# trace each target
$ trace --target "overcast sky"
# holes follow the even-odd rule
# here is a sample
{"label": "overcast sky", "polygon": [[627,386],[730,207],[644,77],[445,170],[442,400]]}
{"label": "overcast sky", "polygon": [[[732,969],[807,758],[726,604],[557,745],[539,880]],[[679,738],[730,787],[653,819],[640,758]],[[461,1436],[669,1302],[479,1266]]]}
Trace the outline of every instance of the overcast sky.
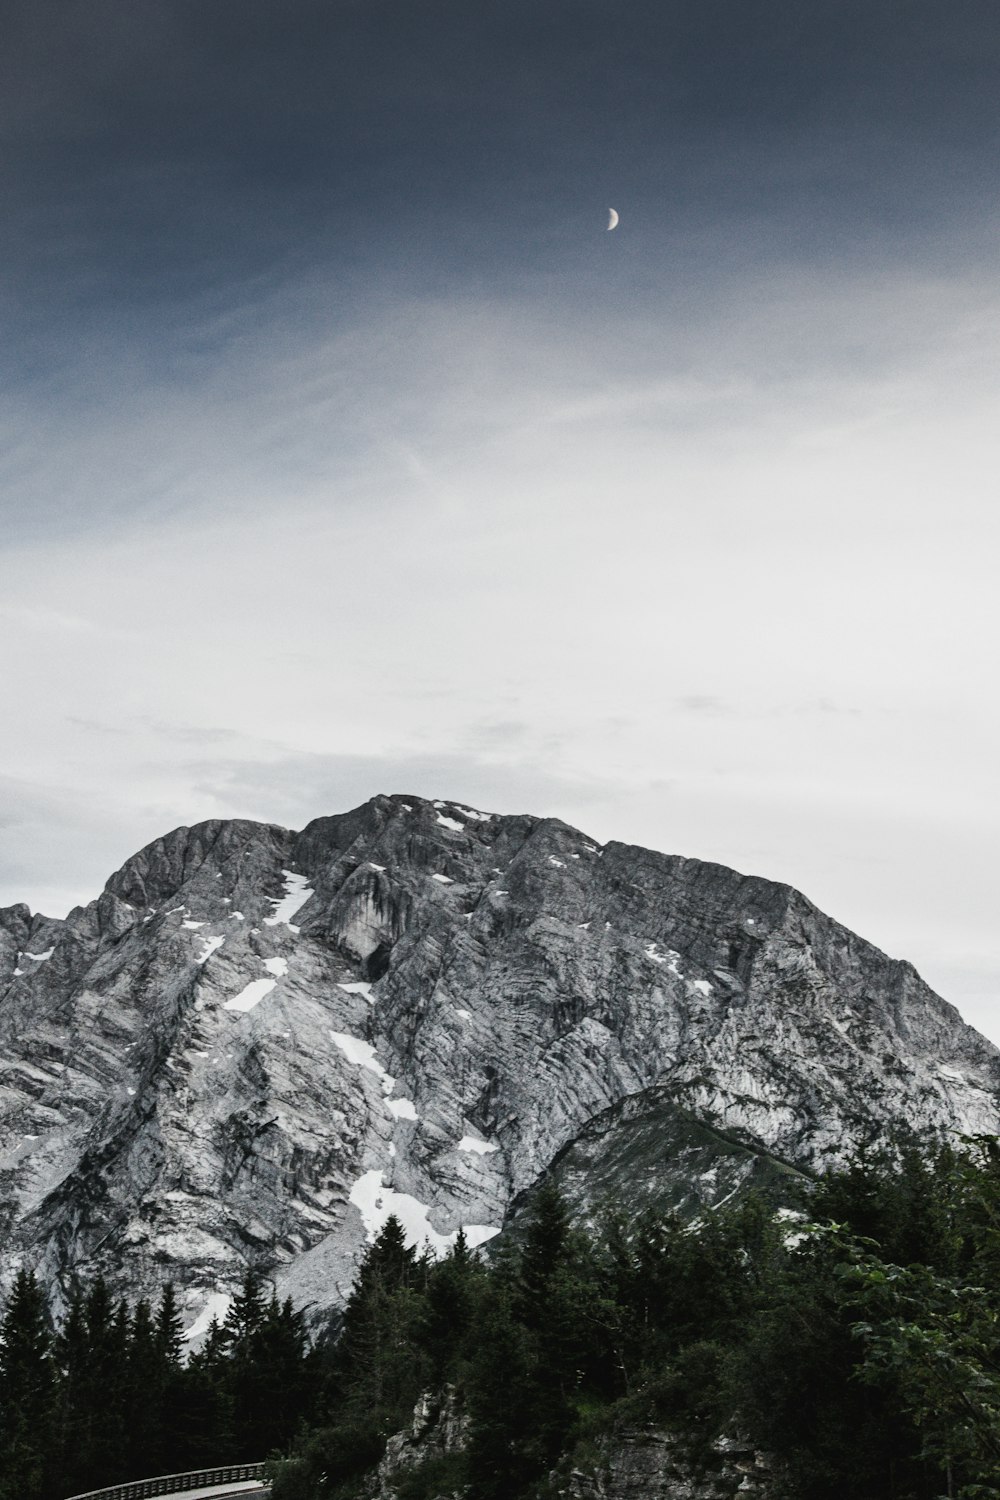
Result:
{"label": "overcast sky", "polygon": [[701,857],[790,883],[885,950],[909,959],[973,1021],[1000,1041],[996,495],[1000,321],[1000,20],[992,0],[512,0],[493,6],[443,0],[21,0],[0,4],[0,688],[0,899],[62,915],[143,843],[180,823],[236,814],[297,826],[383,791],[414,791],[498,810],[557,815],[595,835]]}

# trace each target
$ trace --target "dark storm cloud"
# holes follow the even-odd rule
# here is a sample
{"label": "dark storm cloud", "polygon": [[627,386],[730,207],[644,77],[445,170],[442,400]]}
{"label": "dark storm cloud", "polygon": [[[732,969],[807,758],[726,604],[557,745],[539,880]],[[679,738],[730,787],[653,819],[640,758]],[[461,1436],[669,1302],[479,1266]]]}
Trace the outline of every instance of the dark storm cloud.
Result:
{"label": "dark storm cloud", "polygon": [[[837,267],[899,255],[979,255],[978,219],[995,217],[996,79],[1000,37],[993,0],[809,0],[630,0],[512,0],[501,7],[405,0],[211,0],[35,0],[0,6],[0,390],[8,536],[67,516],[100,515],[116,482],[138,513],[186,490],[184,439],[172,450],[150,431],[149,411],[170,413],[169,393],[207,387],[203,408],[251,409],[230,364],[210,389],[221,358],[252,375],[322,319],[335,332],[367,330],[383,311],[417,299],[521,299],[555,327],[596,319],[593,343],[603,345],[618,320],[669,313],[674,332],[712,285],[807,261]],[[219,462],[267,470],[259,437],[234,430]],[[251,418],[279,451],[286,417],[279,405]],[[615,236],[603,234],[603,213],[613,201],[624,217]],[[69,454],[67,476],[39,462],[51,453]],[[313,425],[326,429],[328,397],[321,392]],[[291,392],[301,427],[310,393]],[[189,451],[207,454],[206,435],[192,430]],[[378,408],[362,378],[353,395]],[[129,410],[144,391],[146,415]]]}
{"label": "dark storm cloud", "polygon": [[406,282],[499,276],[558,267],[574,239],[614,190],[631,233],[668,217],[768,210],[780,199],[786,216],[814,209],[799,234],[856,232],[859,222],[919,221],[992,175],[996,132],[995,80],[1000,28],[988,0],[899,4],[881,0],[769,0],[765,3],[700,0],[628,4],[517,0],[502,6],[301,0],[287,9],[267,0],[48,2],[6,6],[0,69],[0,132],[4,141],[5,265],[15,287],[61,301],[66,312],[111,300],[125,329],[137,312],[212,293],[218,281],[289,273],[315,258],[331,263],[333,295],[349,298],[375,264]]}

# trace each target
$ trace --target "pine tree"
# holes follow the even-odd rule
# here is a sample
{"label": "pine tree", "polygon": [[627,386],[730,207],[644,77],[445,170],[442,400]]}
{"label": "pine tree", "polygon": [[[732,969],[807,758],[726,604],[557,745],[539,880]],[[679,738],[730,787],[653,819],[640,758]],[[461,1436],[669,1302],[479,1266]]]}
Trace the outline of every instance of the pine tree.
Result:
{"label": "pine tree", "polygon": [[241,1287],[232,1300],[223,1327],[223,1332],[232,1353],[248,1347],[254,1333],[260,1328],[265,1312],[265,1299],[261,1277],[253,1269],[247,1269]]}
{"label": "pine tree", "polygon": [[514,1288],[513,1311],[527,1332],[532,1356],[530,1387],[530,1421],[524,1437],[525,1448],[532,1452],[540,1471],[555,1461],[572,1420],[578,1370],[582,1359],[580,1312],[582,1291],[575,1275],[577,1246],[572,1236],[567,1205],[554,1182],[546,1179],[534,1199]]}
{"label": "pine tree", "polygon": [[417,1269],[418,1259],[415,1249],[407,1245],[405,1234],[401,1221],[394,1215],[390,1215],[382,1229],[376,1237],[362,1263],[357,1283],[358,1289],[376,1282],[386,1290],[390,1292],[412,1284]]}
{"label": "pine tree", "polygon": [[212,1318],[202,1346],[190,1356],[182,1382],[180,1408],[177,1415],[178,1446],[184,1455],[184,1466],[196,1467],[213,1462],[229,1462],[233,1457],[235,1446],[227,1363],[230,1341],[217,1318]]}
{"label": "pine tree", "polygon": [[567,1262],[569,1253],[570,1227],[568,1208],[554,1180],[546,1179],[537,1191],[532,1206],[520,1262],[516,1304],[518,1313],[527,1325],[534,1324],[544,1313],[557,1275]]}
{"label": "pine tree", "polygon": [[225,1359],[222,1369],[222,1377],[232,1430],[232,1458],[238,1462],[258,1457],[263,1439],[258,1429],[263,1410],[260,1394],[262,1375],[259,1358],[259,1338],[266,1319],[266,1307],[261,1277],[251,1269],[246,1272],[240,1289],[231,1303],[223,1328]]}
{"label": "pine tree", "polygon": [[84,1461],[84,1439],[87,1427],[87,1396],[89,1341],[82,1289],[78,1285],[72,1292],[68,1309],[55,1341],[55,1359],[57,1375],[57,1422],[55,1443],[58,1470],[69,1493],[77,1493],[87,1488]]}
{"label": "pine tree", "polygon": [[410,1356],[406,1350],[410,1307],[405,1296],[416,1276],[418,1262],[414,1249],[407,1246],[401,1222],[394,1216],[390,1216],[364,1257],[354,1289],[348,1301],[334,1361],[334,1380],[340,1404],[367,1416],[397,1408],[401,1399],[400,1384],[408,1392],[413,1384],[402,1367]]}
{"label": "pine tree", "polygon": [[179,1472],[188,1465],[187,1426],[188,1408],[185,1389],[186,1375],[183,1360],[185,1349],[182,1322],[173,1285],[169,1283],[163,1287],[155,1318],[154,1335],[159,1371],[161,1450],[157,1467],[163,1472]]}
{"label": "pine tree", "polygon": [[515,1315],[508,1290],[495,1276],[479,1309],[474,1336],[474,1348],[468,1380],[467,1402],[470,1418],[468,1466],[470,1500],[507,1500],[522,1493],[527,1482],[540,1470],[533,1457],[526,1452],[525,1440],[532,1430],[532,1355],[528,1333]]}
{"label": "pine tree", "polygon": [[467,1353],[483,1277],[482,1269],[469,1250],[464,1231],[460,1230],[456,1240],[446,1257],[430,1268],[427,1280],[427,1315],[422,1336],[431,1358],[434,1384],[439,1385],[454,1378]]}
{"label": "pine tree", "polygon": [[237,1396],[237,1414],[243,1413],[245,1446],[261,1456],[286,1449],[307,1410],[306,1363],[306,1343],[302,1315],[294,1311],[290,1299],[281,1304],[273,1296],[251,1341],[251,1354],[242,1391]]}
{"label": "pine tree", "polygon": [[331,1358],[323,1405],[328,1413],[326,1426],[304,1445],[300,1459],[292,1467],[304,1482],[316,1485],[322,1473],[329,1493],[336,1493],[339,1484],[352,1484],[382,1456],[387,1438],[410,1419],[415,1401],[427,1384],[429,1363],[419,1338],[428,1310],[423,1288],[429,1272],[427,1261],[407,1245],[401,1223],[392,1215],[366,1253],[345,1311],[340,1337]]}
{"label": "pine tree", "polygon": [[86,1299],[84,1310],[88,1345],[83,1386],[82,1462],[88,1488],[128,1479],[124,1411],[129,1312],[123,1301],[113,1306],[105,1279],[98,1275]]}
{"label": "pine tree", "polygon": [[159,1345],[156,1328],[148,1301],[140,1300],[134,1311],[128,1332],[127,1353],[127,1385],[125,1399],[127,1471],[132,1478],[156,1475],[164,1470],[164,1403],[166,1372]]}
{"label": "pine tree", "polygon": [[160,1303],[157,1311],[155,1328],[158,1352],[166,1367],[173,1369],[179,1368],[182,1362],[183,1344],[183,1332],[173,1284],[169,1282],[162,1290]]}
{"label": "pine tree", "polygon": [[0,1497],[4,1500],[37,1500],[46,1488],[54,1423],[55,1374],[52,1353],[52,1333],[47,1302],[33,1273],[22,1270],[17,1275],[0,1330]]}

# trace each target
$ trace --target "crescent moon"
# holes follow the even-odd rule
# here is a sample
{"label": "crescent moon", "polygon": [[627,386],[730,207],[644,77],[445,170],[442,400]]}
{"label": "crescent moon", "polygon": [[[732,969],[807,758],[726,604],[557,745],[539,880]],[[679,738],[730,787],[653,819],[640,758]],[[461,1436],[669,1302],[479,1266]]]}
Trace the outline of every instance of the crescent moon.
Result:
{"label": "crescent moon", "polygon": [[614,209],[609,207],[609,222],[607,228],[608,231],[614,230],[619,223],[619,213]]}

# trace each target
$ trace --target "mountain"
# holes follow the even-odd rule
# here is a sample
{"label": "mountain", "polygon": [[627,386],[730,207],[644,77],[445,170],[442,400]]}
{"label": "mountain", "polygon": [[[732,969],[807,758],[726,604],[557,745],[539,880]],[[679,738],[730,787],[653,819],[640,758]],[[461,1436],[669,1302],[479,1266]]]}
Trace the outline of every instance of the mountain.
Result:
{"label": "mountain", "polygon": [[299,832],[237,819],[178,829],[134,855],[110,880],[99,899],[56,922],[19,905],[0,910],[0,1230],[6,1279],[23,1263],[37,1268],[59,1297],[74,1272],[104,1272],[118,1290],[149,1294],[173,1280],[196,1339],[252,1263],[317,1316],[343,1301],[364,1241],[394,1211],[415,1239],[443,1246],[461,1225],[475,1244],[496,1234],[513,1204],[552,1163],[583,1206],[619,1185],[637,1202],[650,1192],[687,1205],[718,1202],[744,1182],[817,1169],[892,1131],[991,1133],[1000,1129],[1000,1054],[905,964],[892,960],[830,919],[792,888],[701,862],[613,842],[602,846],[556,819],[497,815],[413,796],[379,796],[348,814],[318,819]]}

